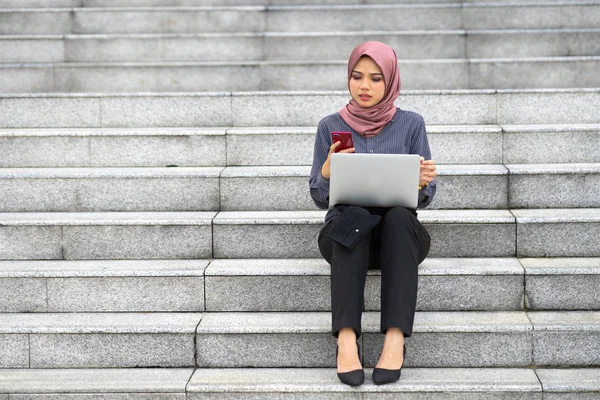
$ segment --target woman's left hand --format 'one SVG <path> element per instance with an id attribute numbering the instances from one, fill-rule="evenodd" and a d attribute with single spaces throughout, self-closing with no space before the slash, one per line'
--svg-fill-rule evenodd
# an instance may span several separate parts
<path id="1" fill-rule="evenodd" d="M 435 162 L 434 160 L 425 160 L 421 157 L 420 167 L 420 171 L 419 186 L 423 187 L 432 182 L 437 174 Z"/>

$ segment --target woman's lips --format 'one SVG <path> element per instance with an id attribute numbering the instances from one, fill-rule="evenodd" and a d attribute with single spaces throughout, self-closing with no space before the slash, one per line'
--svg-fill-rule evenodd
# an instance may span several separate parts
<path id="1" fill-rule="evenodd" d="M 359 98 L 363 101 L 367 101 L 371 99 L 371 96 L 367 95 L 359 95 Z"/>

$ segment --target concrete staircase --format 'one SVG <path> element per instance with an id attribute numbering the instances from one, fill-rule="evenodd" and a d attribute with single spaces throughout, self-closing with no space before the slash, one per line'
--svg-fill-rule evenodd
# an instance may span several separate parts
<path id="1" fill-rule="evenodd" d="M 177 0 L 0 0 L 0 199 L 0 399 L 322 399 L 451 398 L 588 399 L 600 396 L 600 49 L 600 1 L 461 2 L 357 1 Z M 340 384 L 335 375 L 335 341 L 330 334 L 329 265 L 319 257 L 316 238 L 324 217 L 309 200 L 307 182 L 317 121 L 346 103 L 344 62 L 353 46 L 367 39 L 386 41 L 398 50 L 404 89 L 396 105 L 424 115 L 433 155 L 440 165 L 438 196 L 430 208 L 418 214 L 433 237 L 430 257 L 422 264 L 414 336 L 409 340 L 406 367 L 398 384 L 378 387 L 369 382 L 356 390 Z M 383 342 L 378 330 L 380 276 L 375 270 L 368 275 L 361 345 L 365 367 L 374 367 Z"/>

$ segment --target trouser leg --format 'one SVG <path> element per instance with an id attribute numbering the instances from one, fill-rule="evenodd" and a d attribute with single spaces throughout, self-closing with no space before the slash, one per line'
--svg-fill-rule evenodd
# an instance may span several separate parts
<path id="1" fill-rule="evenodd" d="M 337 337 L 340 329 L 350 327 L 354 329 L 358 338 L 361 333 L 361 319 L 363 304 L 365 283 L 369 262 L 370 234 L 366 235 L 353 249 L 349 250 L 327 237 L 327 232 L 331 228 L 331 224 L 323 228 L 319 237 L 319 247 L 322 255 L 331 264 L 332 335 Z"/>
<path id="2" fill-rule="evenodd" d="M 381 331 L 385 333 L 388 328 L 393 327 L 401 328 L 405 337 L 411 336 L 412 332 L 417 298 L 418 282 L 418 266 L 424 259 L 429 251 L 430 243 L 430 237 L 426 230 L 413 213 L 403 207 L 396 207 L 388 211 L 381 222 L 380 253 L 381 283 Z"/>

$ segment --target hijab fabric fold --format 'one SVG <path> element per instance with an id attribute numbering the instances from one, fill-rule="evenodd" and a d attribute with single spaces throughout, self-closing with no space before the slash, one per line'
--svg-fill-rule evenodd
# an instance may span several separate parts
<path id="1" fill-rule="evenodd" d="M 385 92 L 384 96 L 380 102 L 374 106 L 366 108 L 361 106 L 353 99 L 346 105 L 339 112 L 344 121 L 354 130 L 362 136 L 367 138 L 375 136 L 380 133 L 385 125 L 393 118 L 396 113 L 396 107 L 393 105 L 400 92 L 401 84 L 396 52 L 393 49 L 384 43 L 371 41 L 372 42 L 366 42 L 356 47 L 351 54 L 348 63 L 348 82 L 350 81 L 353 70 L 361 57 L 366 56 L 370 57 L 377 65 L 382 72 L 385 85 Z"/>

